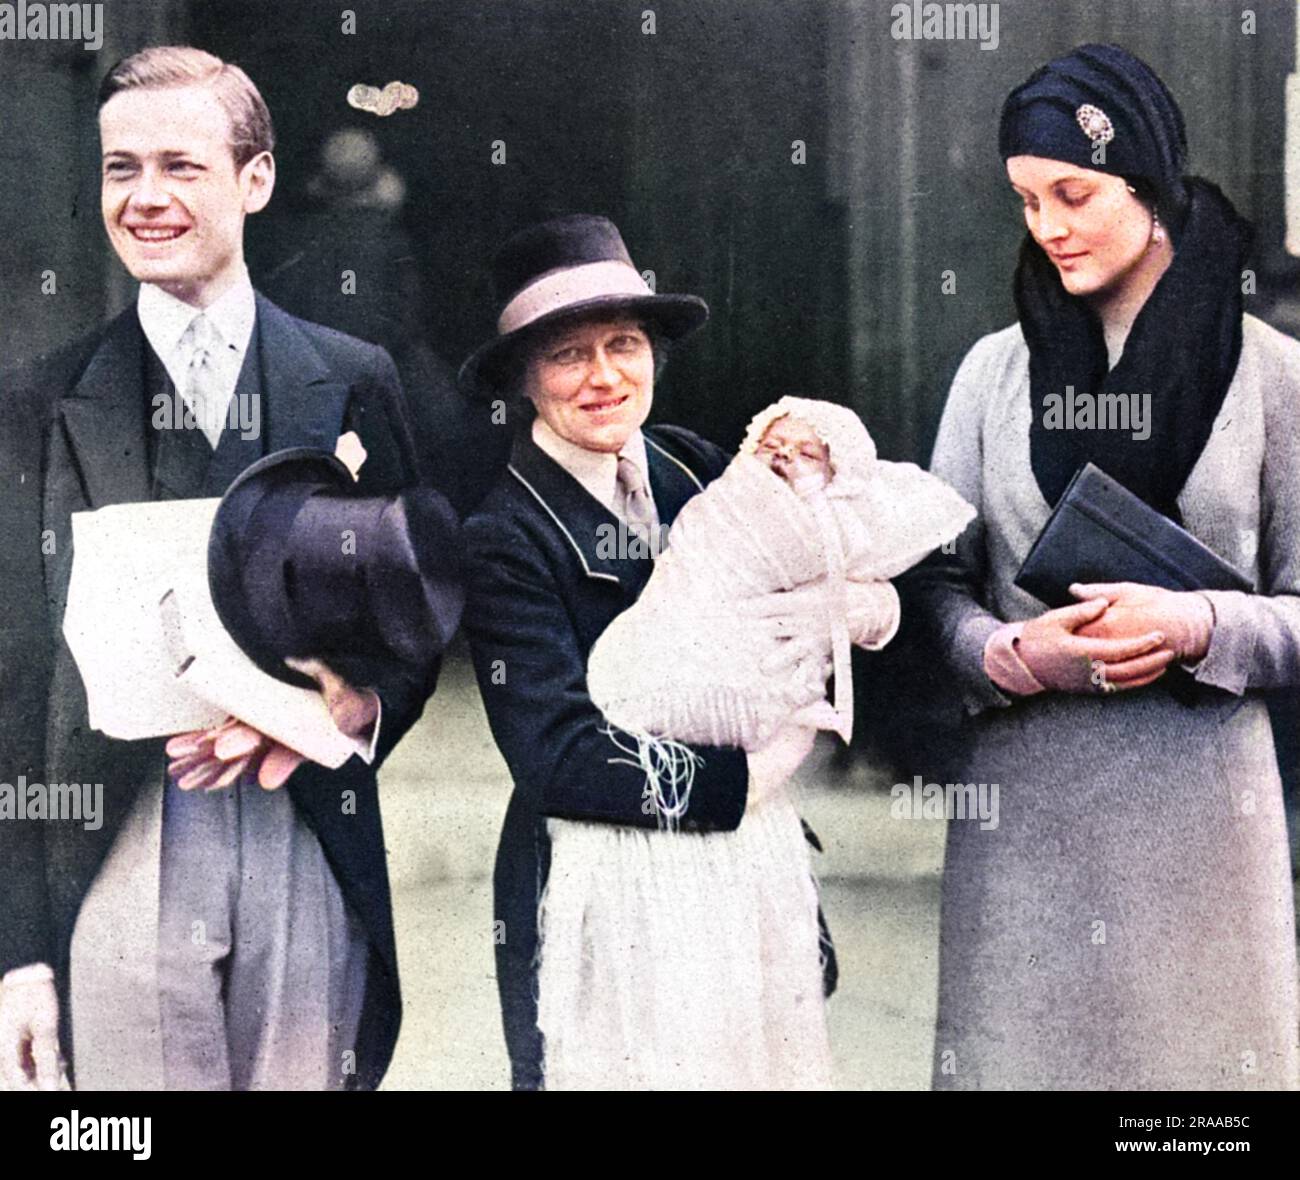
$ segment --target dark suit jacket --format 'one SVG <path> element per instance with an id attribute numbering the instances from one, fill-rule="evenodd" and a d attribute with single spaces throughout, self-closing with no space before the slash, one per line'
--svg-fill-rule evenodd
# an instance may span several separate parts
<path id="1" fill-rule="evenodd" d="M 489 722 L 515 782 L 494 867 L 495 916 L 505 934 L 496 944 L 499 993 L 515 1088 L 536 1089 L 542 1082 L 542 1043 L 536 1024 L 535 964 L 538 900 L 548 874 L 550 848 L 544 819 L 554 817 L 656 827 L 656 816 L 642 807 L 643 773 L 619 757 L 586 687 L 586 663 L 592 645 L 613 619 L 636 600 L 652 573 L 651 560 L 602 556 L 599 527 L 618 526 L 618 519 L 534 443 L 526 426 L 516 439 L 507 473 L 465 525 L 468 595 L 464 618 Z M 662 524 L 670 525 L 684 504 L 723 471 L 729 458 L 718 447 L 679 427 L 659 426 L 645 430 L 651 488 Z M 684 829 L 725 831 L 737 828 L 745 811 L 748 773 L 746 755 L 738 749 L 696 747 L 703 761 L 697 772 Z"/>
<path id="2" fill-rule="evenodd" d="M 0 408 L 6 424 L 0 444 L 0 471 L 5 493 L 0 525 L 4 595 L 0 611 L 1 773 L 41 782 L 103 781 L 105 821 L 97 832 L 76 823 L 37 821 L 0 823 L 0 871 L 4 876 L 5 904 L 0 910 L 0 971 L 37 960 L 53 964 L 61 990 L 64 1050 L 75 1060 L 68 1017 L 68 958 L 71 935 L 80 905 L 138 790 L 164 761 L 161 740 L 123 743 L 89 729 L 80 678 L 60 679 L 59 669 L 69 658 L 61 632 L 71 553 L 71 513 L 151 498 L 147 439 L 149 398 L 142 379 L 148 348 L 134 305 L 97 334 L 33 365 L 4 383 Z M 291 316 L 258 296 L 256 338 L 245 365 L 261 362 L 262 423 L 267 451 L 302 445 L 333 449 L 339 433 L 355 429 L 368 453 L 358 484 L 364 494 L 389 493 L 416 482 L 417 469 L 404 397 L 391 361 L 383 349 Z M 400 1021 L 400 994 L 375 768 L 354 758 L 335 772 L 306 763 L 286 786 L 303 818 L 318 836 L 347 902 L 363 923 L 371 948 L 369 980 L 358 1040 L 356 1086 L 377 1086 L 389 1062 Z M 378 764 L 418 717 L 436 681 L 437 668 L 398 673 L 378 688 L 383 705 Z M 345 813 L 340 800 L 343 790 L 355 791 L 356 814 Z"/>

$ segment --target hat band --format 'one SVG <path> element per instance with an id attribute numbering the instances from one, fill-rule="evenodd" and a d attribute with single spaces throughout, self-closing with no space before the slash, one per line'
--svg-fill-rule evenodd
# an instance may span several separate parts
<path id="1" fill-rule="evenodd" d="M 499 335 L 506 335 L 522 328 L 543 316 L 567 307 L 605 296 L 622 296 L 643 297 L 655 294 L 632 265 L 620 261 L 606 260 L 584 264 L 547 274 L 521 289 L 507 304 L 498 317 L 497 330 Z"/>

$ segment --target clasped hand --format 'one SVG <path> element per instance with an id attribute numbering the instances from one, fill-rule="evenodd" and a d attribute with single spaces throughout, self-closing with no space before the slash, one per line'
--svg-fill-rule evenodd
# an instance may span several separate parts
<path id="1" fill-rule="evenodd" d="M 1070 692 L 1113 692 L 1137 689 L 1158 680 L 1174 661 L 1186 662 L 1200 659 L 1206 654 L 1214 625 L 1213 609 L 1208 599 L 1196 593 L 1176 592 L 1136 582 L 1074 584 L 1069 589 L 1080 602 L 1047 612 L 1025 623 L 1016 646 L 1016 653 L 1044 688 Z"/>
<path id="2" fill-rule="evenodd" d="M 176 735 L 167 741 L 168 774 L 181 790 L 216 790 L 231 786 L 245 773 L 256 774 L 259 785 L 268 790 L 281 788 L 306 757 L 232 717 L 214 729 Z M 356 690 L 320 661 L 313 660 L 287 660 L 291 667 L 317 681 L 336 727 L 347 736 L 357 737 L 373 727 L 378 715 L 378 696 L 372 691 Z"/>

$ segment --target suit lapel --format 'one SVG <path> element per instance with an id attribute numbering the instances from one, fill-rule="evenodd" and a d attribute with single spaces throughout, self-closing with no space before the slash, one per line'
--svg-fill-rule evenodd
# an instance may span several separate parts
<path id="1" fill-rule="evenodd" d="M 259 343 L 263 369 L 263 423 L 267 439 L 267 453 L 291 447 L 310 446 L 333 452 L 342 429 L 351 388 L 348 384 L 331 380 L 328 366 L 306 333 L 294 318 L 259 294 L 257 300 Z"/>
<path id="2" fill-rule="evenodd" d="M 562 532 L 569 547 L 576 553 L 588 578 L 616 583 L 635 598 L 653 571 L 653 558 L 628 556 L 626 542 L 630 539 L 617 516 L 596 500 L 571 474 L 537 447 L 527 429 L 515 440 L 509 471 Z M 688 468 L 645 435 L 650 483 L 661 525 L 670 525 L 683 505 L 704 486 Z"/>
<path id="3" fill-rule="evenodd" d="M 91 834 L 67 824 L 51 825 L 45 836 L 52 869 L 48 876 L 54 900 L 73 914 L 141 784 L 161 777 L 163 764 L 161 742 L 115 742 L 88 728 L 84 691 L 79 674 L 61 635 L 73 550 L 69 528 L 71 513 L 121 503 L 148 501 L 151 496 L 147 430 L 149 403 L 144 359 L 147 346 L 134 305 L 109 324 L 81 376 L 56 407 L 48 445 L 42 524 L 56 533 L 57 543 L 45 558 L 45 588 L 50 611 L 57 628 L 48 703 L 47 771 L 51 781 L 72 780 L 94 768 L 96 776 L 115 785 L 100 828 Z"/>
<path id="4" fill-rule="evenodd" d="M 150 475 L 147 456 L 144 337 L 134 305 L 109 324 L 101 343 L 68 397 L 61 399 L 59 409 L 90 508 L 150 500 Z M 332 453 L 342 428 L 351 389 L 348 384 L 331 380 L 329 367 L 295 319 L 259 294 L 257 298 L 257 349 L 263 369 L 263 423 L 269 451 L 298 446 L 320 447 Z"/>
<path id="5" fill-rule="evenodd" d="M 642 587 L 652 568 L 651 560 L 626 557 L 620 545 L 620 521 L 557 462 L 538 448 L 526 428 L 516 437 L 508 470 L 562 533 L 568 546 L 576 553 L 588 578 L 617 584 L 634 594 Z"/>
<path id="6" fill-rule="evenodd" d="M 60 401 L 59 410 L 90 508 L 96 508 L 115 503 L 145 501 L 150 495 L 145 427 L 143 337 L 134 305 L 111 322 L 100 344 L 69 396 Z"/>

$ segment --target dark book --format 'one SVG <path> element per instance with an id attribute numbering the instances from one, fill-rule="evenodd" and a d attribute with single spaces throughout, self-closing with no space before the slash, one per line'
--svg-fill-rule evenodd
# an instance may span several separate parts
<path id="1" fill-rule="evenodd" d="M 1179 591 L 1202 590 L 1234 590 L 1253 592 L 1254 584 L 1178 524 L 1161 514 L 1093 464 L 1088 462 L 1075 474 L 1016 575 L 1015 584 L 1050 607 L 1062 607 L 1076 601 L 1067 588 L 1074 583 L 1129 581 Z"/>

